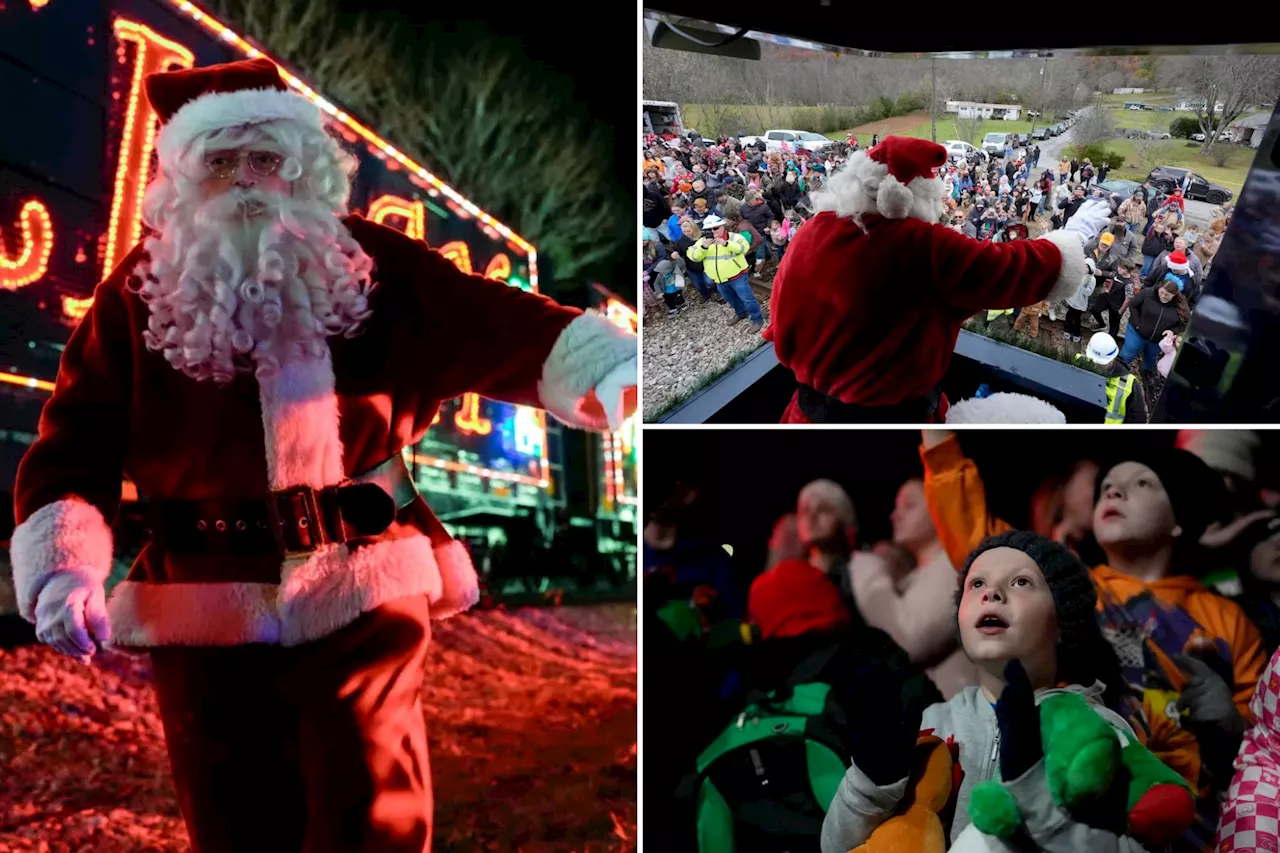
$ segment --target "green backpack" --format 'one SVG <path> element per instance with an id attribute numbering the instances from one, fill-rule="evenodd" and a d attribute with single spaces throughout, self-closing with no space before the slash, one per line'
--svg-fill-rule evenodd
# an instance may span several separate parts
<path id="1" fill-rule="evenodd" d="M 843 716 L 831 699 L 828 683 L 805 683 L 768 694 L 753 702 L 698 756 L 696 774 L 686 792 L 695 799 L 699 853 L 805 853 L 818 850 L 824 816 L 851 761 L 838 733 Z"/>

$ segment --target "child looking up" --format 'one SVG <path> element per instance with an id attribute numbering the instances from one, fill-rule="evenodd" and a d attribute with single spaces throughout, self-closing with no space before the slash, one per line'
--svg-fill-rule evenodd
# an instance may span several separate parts
<path id="1" fill-rule="evenodd" d="M 1014 721 L 999 704 L 1006 689 L 1006 673 L 1025 678 L 1037 701 L 1066 691 L 1081 694 L 1114 729 L 1123 743 L 1134 736 L 1122 718 L 1103 704 L 1104 695 L 1118 701 L 1119 667 L 1092 615 L 1098 599 L 1086 567 L 1061 545 L 1026 531 L 1011 531 L 984 540 L 961 564 L 958 619 L 959 636 L 965 653 L 978 668 L 979 685 L 966 688 L 946 702 L 920 709 L 900 700 L 903 687 L 872 675 L 847 688 L 861 699 L 848 705 L 852 765 L 841 783 L 823 824 L 822 853 L 843 853 L 865 842 L 875 828 L 892 814 L 906 793 L 914 743 L 922 727 L 943 740 L 956 741 L 962 778 L 948 829 L 952 840 L 969 824 L 968 803 L 974 784 L 999 778 L 1017 803 L 1027 835 L 1039 850 L 1102 853 L 1140 853 L 1143 848 L 1136 840 L 1077 822 L 1054 803 L 1048 786 L 1037 719 Z"/>

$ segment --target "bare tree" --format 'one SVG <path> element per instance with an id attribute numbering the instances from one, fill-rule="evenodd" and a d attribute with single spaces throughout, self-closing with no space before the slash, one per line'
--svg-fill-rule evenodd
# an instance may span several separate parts
<path id="1" fill-rule="evenodd" d="M 1280 73 L 1280 62 L 1276 57 L 1264 55 L 1214 55 L 1194 57 L 1182 65 L 1181 81 L 1191 95 L 1193 110 L 1205 139 L 1202 151 L 1208 153 L 1221 134 L 1251 106 L 1273 96 Z"/>
<path id="2" fill-rule="evenodd" d="M 1097 99 L 1093 105 L 1080 115 L 1074 127 L 1072 136 L 1074 141 L 1081 146 L 1096 142 L 1102 142 L 1110 140 L 1115 136 L 1115 128 L 1112 114 L 1101 99 Z"/>
<path id="3" fill-rule="evenodd" d="M 975 140 L 982 125 L 982 119 L 975 116 L 971 117 L 963 118 L 957 114 L 952 121 L 953 128 L 956 134 L 955 139 L 971 143 L 976 144 Z"/>

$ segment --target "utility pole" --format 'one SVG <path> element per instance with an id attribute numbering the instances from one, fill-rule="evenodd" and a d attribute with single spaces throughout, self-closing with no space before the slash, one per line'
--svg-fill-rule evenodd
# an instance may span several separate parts
<path id="1" fill-rule="evenodd" d="M 937 101 L 936 92 L 936 56 L 932 56 L 931 61 L 931 140 L 936 143 L 936 105 Z"/>

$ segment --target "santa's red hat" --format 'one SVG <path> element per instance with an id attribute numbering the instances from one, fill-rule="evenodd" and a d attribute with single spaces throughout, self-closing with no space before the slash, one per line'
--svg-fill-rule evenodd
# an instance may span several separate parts
<path id="1" fill-rule="evenodd" d="M 290 90 L 275 64 L 264 57 L 192 69 L 150 74 L 145 79 L 145 89 L 148 100 L 161 122 L 161 128 L 156 138 L 156 149 L 162 164 L 168 164 L 200 135 L 213 130 L 279 120 L 292 121 L 317 130 L 324 128 L 320 108 L 301 95 Z"/>
<path id="2" fill-rule="evenodd" d="M 945 147 L 930 141 L 916 138 L 889 136 L 867 152 L 868 159 L 887 170 L 887 174 L 880 178 L 876 194 L 876 206 L 879 213 L 887 218 L 896 219 L 904 218 L 910 214 L 916 200 L 909 186 L 917 179 L 930 180 L 935 177 L 934 170 L 943 166 L 948 160 Z"/>
<path id="3" fill-rule="evenodd" d="M 1181 251 L 1174 251 L 1168 255 L 1166 260 L 1168 271 L 1176 273 L 1188 273 L 1190 270 L 1189 261 L 1185 253 Z"/>

